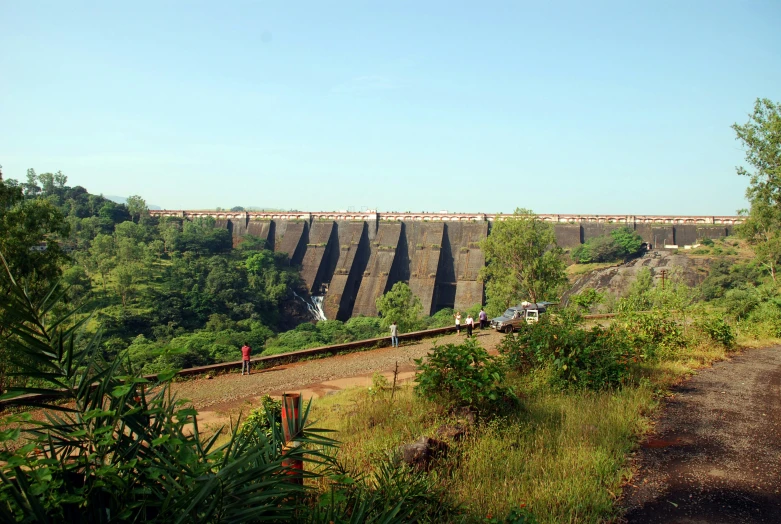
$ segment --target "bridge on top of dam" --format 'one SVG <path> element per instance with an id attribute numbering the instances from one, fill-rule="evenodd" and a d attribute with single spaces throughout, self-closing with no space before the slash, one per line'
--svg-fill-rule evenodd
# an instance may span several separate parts
<path id="1" fill-rule="evenodd" d="M 229 229 L 235 247 L 248 235 L 264 239 L 270 249 L 288 254 L 293 264 L 301 266 L 301 275 L 311 295 L 325 295 L 323 307 L 327 318 L 342 320 L 359 315 L 376 316 L 375 300 L 398 282 L 407 282 L 415 295 L 421 299 L 425 315 L 446 307 L 463 309 L 484 301 L 484 284 L 478 280 L 479 271 L 486 263 L 479 242 L 490 233 L 492 223 L 512 215 L 473 213 L 278 212 L 244 212 L 193 210 L 150 210 L 152 216 L 191 220 L 201 217 L 214 217 L 216 227 Z M 736 216 L 583 215 L 578 214 L 539 214 L 537 218 L 553 224 L 558 244 L 564 248 L 573 248 L 589 239 L 623 226 L 632 228 L 653 246 L 694 244 L 698 239 L 727 237 L 744 218 Z"/>

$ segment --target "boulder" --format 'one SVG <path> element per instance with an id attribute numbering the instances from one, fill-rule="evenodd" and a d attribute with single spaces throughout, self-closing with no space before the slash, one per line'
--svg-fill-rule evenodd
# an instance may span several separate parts
<path id="1" fill-rule="evenodd" d="M 418 469 L 430 469 L 432 461 L 438 457 L 443 456 L 447 453 L 448 445 L 445 443 L 422 435 L 416 442 L 403 445 L 399 448 L 400 459 L 405 463 Z"/>
<path id="2" fill-rule="evenodd" d="M 474 409 L 470 407 L 458 407 L 453 410 L 453 413 L 457 418 L 468 426 L 476 424 L 478 415 L 478 412 Z"/>
<path id="3" fill-rule="evenodd" d="M 464 424 L 457 423 L 453 425 L 445 424 L 439 427 L 436 431 L 437 436 L 445 440 L 460 441 L 467 433 L 467 428 Z"/>

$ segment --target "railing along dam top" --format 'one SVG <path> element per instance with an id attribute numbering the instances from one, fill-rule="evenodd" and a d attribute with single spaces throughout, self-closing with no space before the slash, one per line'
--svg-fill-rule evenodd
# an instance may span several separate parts
<path id="1" fill-rule="evenodd" d="M 297 220 L 310 222 L 318 220 L 347 221 L 415 221 L 448 222 L 494 221 L 509 218 L 511 214 L 463 213 L 393 212 L 348 212 L 344 211 L 316 212 L 282 211 L 266 212 L 258 211 L 240 212 L 205 210 L 150 210 L 151 216 L 192 218 L 203 217 L 212 217 L 216 219 L 251 220 Z M 537 214 L 538 218 L 546 222 L 563 224 L 604 223 L 627 224 L 652 224 L 673 225 L 680 224 L 703 225 L 735 225 L 744 222 L 743 216 L 699 215 L 630 215 L 608 214 L 604 215 L 584 214 Z"/>

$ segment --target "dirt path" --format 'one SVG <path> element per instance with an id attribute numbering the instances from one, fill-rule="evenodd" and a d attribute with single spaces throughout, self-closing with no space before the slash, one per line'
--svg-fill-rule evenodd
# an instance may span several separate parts
<path id="1" fill-rule="evenodd" d="M 667 402 L 654 434 L 643 444 L 638 457 L 640 467 L 639 474 L 625 490 L 624 505 L 628 510 L 626 517 L 628 523 L 781 523 L 781 346 L 767 349 L 749 350 L 730 361 L 716 364 L 673 390 L 674 396 Z"/>
<path id="2" fill-rule="evenodd" d="M 306 398 L 316 397 L 350 387 L 371 385 L 373 374 L 379 372 L 392 380 L 393 372 L 398 361 L 401 381 L 414 377 L 414 359 L 425 356 L 435 344 L 460 343 L 466 336 L 453 334 L 408 344 L 397 348 L 390 347 L 307 361 L 255 371 L 250 376 L 243 376 L 239 373 L 229 373 L 209 379 L 202 378 L 173 384 L 172 390 L 178 397 L 191 400 L 195 408 L 199 410 L 199 421 L 201 425 L 225 424 L 230 416 L 257 404 L 258 399 L 265 394 L 280 395 L 285 392 L 300 392 Z M 491 330 L 475 331 L 479 344 L 492 351 L 504 335 Z"/>

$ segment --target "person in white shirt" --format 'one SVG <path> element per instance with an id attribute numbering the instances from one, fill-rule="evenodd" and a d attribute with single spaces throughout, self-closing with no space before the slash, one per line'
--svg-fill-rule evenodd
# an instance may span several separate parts
<path id="1" fill-rule="evenodd" d="M 395 321 L 394 320 L 390 326 L 390 328 L 392 347 L 398 347 L 398 327 Z"/>

